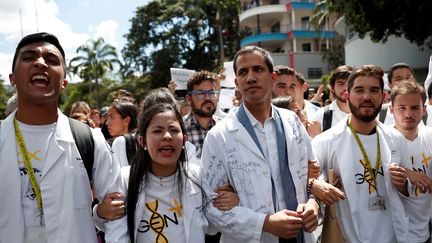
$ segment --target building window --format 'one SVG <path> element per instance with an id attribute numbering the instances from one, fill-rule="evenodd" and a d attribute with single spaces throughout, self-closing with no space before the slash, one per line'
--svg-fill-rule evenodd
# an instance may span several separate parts
<path id="1" fill-rule="evenodd" d="M 311 44 L 309 43 L 304 43 L 302 46 L 302 50 L 305 52 L 311 52 Z"/>
<path id="2" fill-rule="evenodd" d="M 327 51 L 327 47 L 326 43 L 322 43 L 321 46 L 321 51 Z"/>
<path id="3" fill-rule="evenodd" d="M 320 79 L 322 76 L 322 68 L 308 68 L 308 78 L 311 79 Z"/>
<path id="4" fill-rule="evenodd" d="M 307 17 L 302 17 L 301 20 L 301 24 L 302 30 L 307 30 L 309 26 L 309 16 L 305 16 Z"/>
<path id="5" fill-rule="evenodd" d="M 273 33 L 279 33 L 280 31 L 280 22 L 275 23 L 273 26 L 272 24 L 271 31 Z"/>

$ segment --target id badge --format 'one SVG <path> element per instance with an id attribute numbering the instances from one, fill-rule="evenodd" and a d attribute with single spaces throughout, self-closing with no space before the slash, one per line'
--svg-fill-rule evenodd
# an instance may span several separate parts
<path id="1" fill-rule="evenodd" d="M 383 197 L 379 196 L 374 196 L 369 198 L 369 210 L 385 210 L 385 199 Z"/>
<path id="2" fill-rule="evenodd" d="M 26 236 L 25 243 L 47 243 L 46 236 L 45 228 L 42 226 L 31 226 L 26 228 Z"/>

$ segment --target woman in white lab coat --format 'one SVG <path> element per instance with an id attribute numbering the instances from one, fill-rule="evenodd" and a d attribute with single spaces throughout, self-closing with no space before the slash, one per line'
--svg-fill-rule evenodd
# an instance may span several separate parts
<path id="1" fill-rule="evenodd" d="M 172 105 L 166 104 L 159 104 L 150 107 L 143 112 L 139 130 L 139 150 L 131 166 L 122 168 L 122 189 L 121 193 L 127 195 L 127 216 L 106 225 L 106 234 L 105 238 L 107 242 L 154 242 L 160 240 L 175 242 L 204 242 L 205 233 L 211 233 L 209 225 L 204 213 L 205 204 L 209 201 L 202 192 L 199 181 L 199 168 L 193 164 L 186 163 L 186 156 L 184 146 L 186 140 L 182 117 Z M 238 203 L 238 198 L 231 192 L 219 192 L 218 200 L 214 201 L 215 205 L 231 208 Z"/>

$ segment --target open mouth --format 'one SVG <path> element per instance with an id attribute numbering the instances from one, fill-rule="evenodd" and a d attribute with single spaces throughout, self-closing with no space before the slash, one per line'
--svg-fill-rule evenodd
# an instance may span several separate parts
<path id="1" fill-rule="evenodd" d="M 45 87 L 49 85 L 49 81 L 47 76 L 46 75 L 36 74 L 38 75 L 33 75 L 31 79 L 31 83 L 36 86 L 43 87 Z"/>
<path id="2" fill-rule="evenodd" d="M 170 146 L 162 146 L 164 147 L 160 147 L 159 150 L 160 152 L 165 153 L 171 153 L 175 151 L 174 147 Z"/>

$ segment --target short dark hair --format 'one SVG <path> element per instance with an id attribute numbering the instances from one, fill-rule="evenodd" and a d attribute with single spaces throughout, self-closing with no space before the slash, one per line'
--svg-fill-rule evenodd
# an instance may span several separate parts
<path id="1" fill-rule="evenodd" d="M 306 81 L 303 75 L 302 74 L 302 73 L 295 71 L 295 75 L 294 75 L 297 80 L 302 84 L 306 83 Z"/>
<path id="2" fill-rule="evenodd" d="M 36 33 L 28 35 L 22 38 L 18 44 L 16 48 L 15 53 L 13 59 L 12 68 L 12 72 L 14 72 L 19 52 L 24 46 L 35 43 L 40 42 L 45 42 L 49 43 L 53 45 L 59 50 L 61 54 L 63 59 L 64 70 L 64 74 L 66 77 L 66 64 L 65 53 L 57 38 L 57 37 L 52 34 L 44 32 L 38 32 L 40 33 Z"/>
<path id="3" fill-rule="evenodd" d="M 378 66 L 370 64 L 368 65 L 363 65 L 353 70 L 353 71 L 348 78 L 347 83 L 348 81 L 348 93 L 350 93 L 352 88 L 354 84 L 354 80 L 358 77 L 364 76 L 369 77 L 374 77 L 378 79 L 380 83 L 380 87 L 383 93 L 384 89 L 384 83 L 383 78 L 384 72 L 382 68 Z"/>
<path id="4" fill-rule="evenodd" d="M 388 73 L 388 80 L 390 84 L 392 81 L 393 76 L 393 72 L 398 69 L 405 68 L 409 69 L 411 72 L 413 76 L 414 74 L 414 72 L 412 68 L 409 64 L 405 63 L 397 63 L 393 65 L 390 69 Z"/>
<path id="5" fill-rule="evenodd" d="M 274 72 L 278 75 L 293 75 L 293 76 L 295 75 L 295 71 L 294 69 L 284 65 L 279 65 L 274 67 Z"/>
<path id="6" fill-rule="evenodd" d="M 426 93 L 423 87 L 416 83 L 409 80 L 402 80 L 404 81 L 397 82 L 393 88 L 392 87 L 390 97 L 393 105 L 395 100 L 398 95 L 411 94 L 418 94 L 420 95 L 422 100 L 422 104 L 425 104 L 427 97 L 426 98 Z"/>
<path id="7" fill-rule="evenodd" d="M 233 62 L 233 66 L 236 77 L 237 75 L 237 60 L 240 55 L 243 55 L 255 52 L 256 51 L 263 55 L 264 59 L 265 57 L 265 62 L 268 68 L 270 73 L 274 72 L 273 71 L 273 60 L 269 52 L 266 50 L 260 47 L 256 46 L 247 46 L 242 48 L 235 54 Z"/>
<path id="8" fill-rule="evenodd" d="M 352 67 L 345 65 L 344 65 L 337 67 L 331 74 L 330 79 L 330 83 L 331 87 L 334 87 L 337 79 L 347 79 L 351 73 L 352 73 L 353 69 Z"/>
<path id="9" fill-rule="evenodd" d="M 187 84 L 187 92 L 189 92 L 193 91 L 193 86 L 196 85 L 200 85 L 202 82 L 207 80 L 214 84 L 216 87 L 216 74 L 208 71 L 200 71 L 196 72 L 188 79 Z"/>

